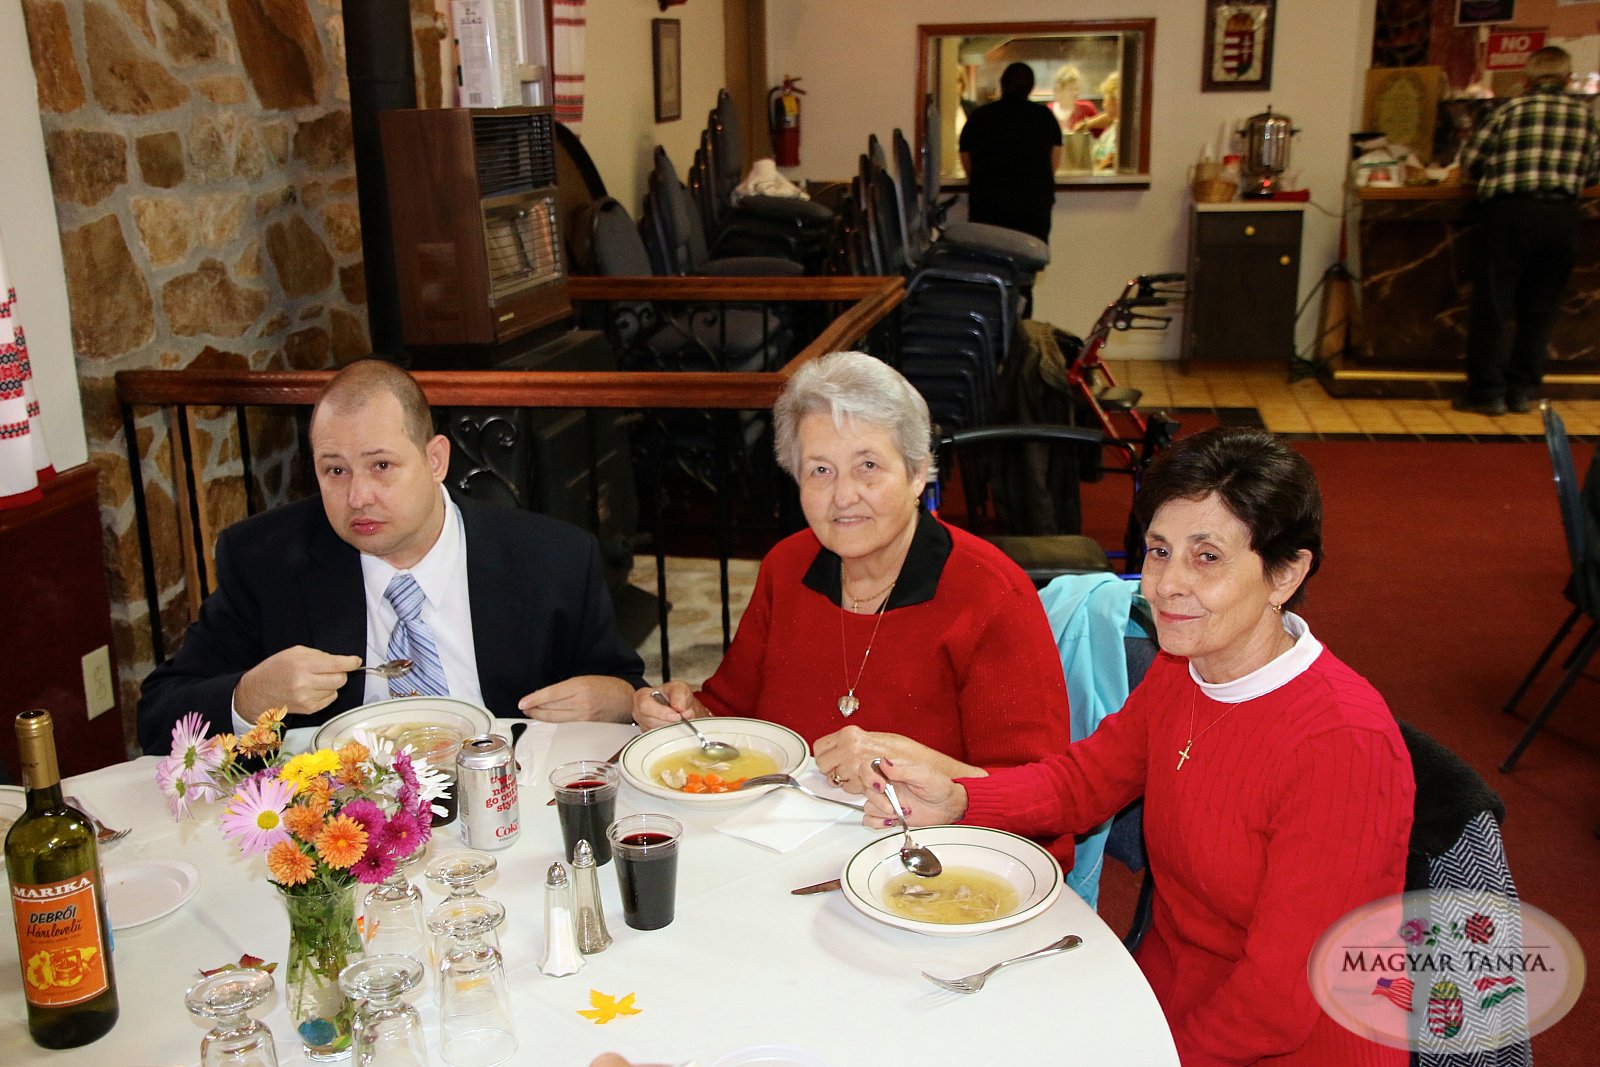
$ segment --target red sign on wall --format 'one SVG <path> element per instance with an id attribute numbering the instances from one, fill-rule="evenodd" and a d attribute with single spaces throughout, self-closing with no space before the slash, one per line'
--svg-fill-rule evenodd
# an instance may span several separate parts
<path id="1" fill-rule="evenodd" d="M 1486 53 L 1486 66 L 1489 71 L 1519 70 L 1523 68 L 1530 55 L 1545 45 L 1546 35 L 1545 30 L 1527 31 L 1494 32 L 1489 35 Z"/>

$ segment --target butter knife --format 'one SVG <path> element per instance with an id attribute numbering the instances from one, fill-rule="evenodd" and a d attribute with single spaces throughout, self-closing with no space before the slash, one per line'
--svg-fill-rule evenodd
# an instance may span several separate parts
<path id="1" fill-rule="evenodd" d="M 791 895 L 811 895 L 824 893 L 841 889 L 841 883 L 839 879 L 833 879 L 791 890 Z"/>

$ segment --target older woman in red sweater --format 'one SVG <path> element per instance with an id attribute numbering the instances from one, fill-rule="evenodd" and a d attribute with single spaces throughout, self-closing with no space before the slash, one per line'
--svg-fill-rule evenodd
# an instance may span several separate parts
<path id="1" fill-rule="evenodd" d="M 664 708 L 646 688 L 635 695 L 635 719 L 646 729 L 705 714 L 750 715 L 787 725 L 810 741 L 819 769 L 847 791 L 863 793 L 873 757 L 915 761 L 952 777 L 981 777 L 991 768 L 1020 764 L 1066 748 L 1069 738 L 1066 694 L 1058 652 L 1037 593 L 1019 568 L 989 543 L 943 524 L 918 506 L 931 466 L 931 432 L 926 402 L 900 373 L 863 352 L 840 352 L 806 365 L 792 377 L 774 407 L 777 460 L 797 482 L 808 529 L 781 541 L 764 559 L 750 603 L 720 667 L 698 692 L 678 681 L 659 687 L 671 704 Z"/>
<path id="2" fill-rule="evenodd" d="M 1315 1003 L 1306 978 L 1307 956 L 1320 933 L 1357 905 L 1402 891 L 1414 790 L 1410 762 L 1392 714 L 1373 687 L 1324 648 L 1291 611 L 1321 556 L 1321 503 L 1307 462 L 1265 431 L 1222 428 L 1181 440 L 1150 469 L 1135 502 L 1147 529 L 1143 589 L 1153 608 L 1161 653 L 1123 709 L 1065 752 L 1033 764 L 957 782 L 933 766 L 898 764 L 889 771 L 915 824 L 965 821 L 1039 836 L 1093 828 L 1142 793 L 1146 840 L 1155 887 L 1153 923 L 1137 957 L 1167 1016 L 1184 1067 L 1216 1065 L 1404 1065 L 1408 1055 L 1343 1030 Z M 889 805 L 876 794 L 868 807 L 868 825 L 889 826 Z"/>

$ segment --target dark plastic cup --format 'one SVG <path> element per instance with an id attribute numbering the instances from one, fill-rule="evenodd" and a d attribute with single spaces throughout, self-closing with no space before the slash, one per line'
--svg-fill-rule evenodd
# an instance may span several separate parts
<path id="1" fill-rule="evenodd" d="M 608 834 L 614 856 L 626 923 L 631 928 L 642 930 L 659 929 L 671 924 L 675 916 L 675 896 L 678 849 L 683 827 L 676 819 L 660 814 L 640 814 L 625 817 L 611 824 Z"/>
<path id="2" fill-rule="evenodd" d="M 569 863 L 573 860 L 578 840 L 589 840 L 597 866 L 611 861 L 612 855 L 606 832 L 615 817 L 615 800 L 618 789 L 619 776 L 616 765 L 598 761 L 577 761 L 558 766 L 550 775 L 562 831 L 566 858 Z"/>

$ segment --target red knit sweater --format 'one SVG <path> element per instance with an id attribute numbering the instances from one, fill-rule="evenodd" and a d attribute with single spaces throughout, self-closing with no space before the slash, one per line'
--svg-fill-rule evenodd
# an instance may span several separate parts
<path id="1" fill-rule="evenodd" d="M 1065 687 L 1059 657 L 1039 596 L 1019 568 L 988 542 L 947 526 L 952 545 L 931 599 L 898 607 L 901 591 L 897 587 L 856 690 L 861 707 L 847 720 L 836 705 L 857 673 L 879 617 L 849 613 L 802 581 L 822 547 L 808 530 L 784 539 L 764 558 L 752 597 L 722 663 L 697 696 L 714 713 L 752 716 L 784 724 L 812 742 L 849 724 L 871 731 L 900 733 L 946 755 L 985 768 L 1021 764 L 1064 749 L 1070 741 Z"/>
<path id="2" fill-rule="evenodd" d="M 1152 927 L 1137 958 L 1166 1014 L 1184 1067 L 1265 1063 L 1301 1066 L 1405 1065 L 1407 1053 L 1370 1042 L 1336 1025 L 1314 1002 L 1305 973 L 1311 947 L 1327 927 L 1355 906 L 1402 891 L 1414 793 L 1410 762 L 1391 712 L 1368 682 L 1324 650 L 1311 667 L 1272 693 L 1235 705 L 1213 702 L 1192 682 L 1185 660 L 1162 653 L 1122 710 L 1060 756 L 964 783 L 971 798 L 965 821 L 1034 835 L 1093 827 L 1142 792 L 1146 799 L 1144 830 L 1156 888 Z M 1181 772 L 1178 754 L 1190 735 L 1192 706 L 1195 741 Z"/>

